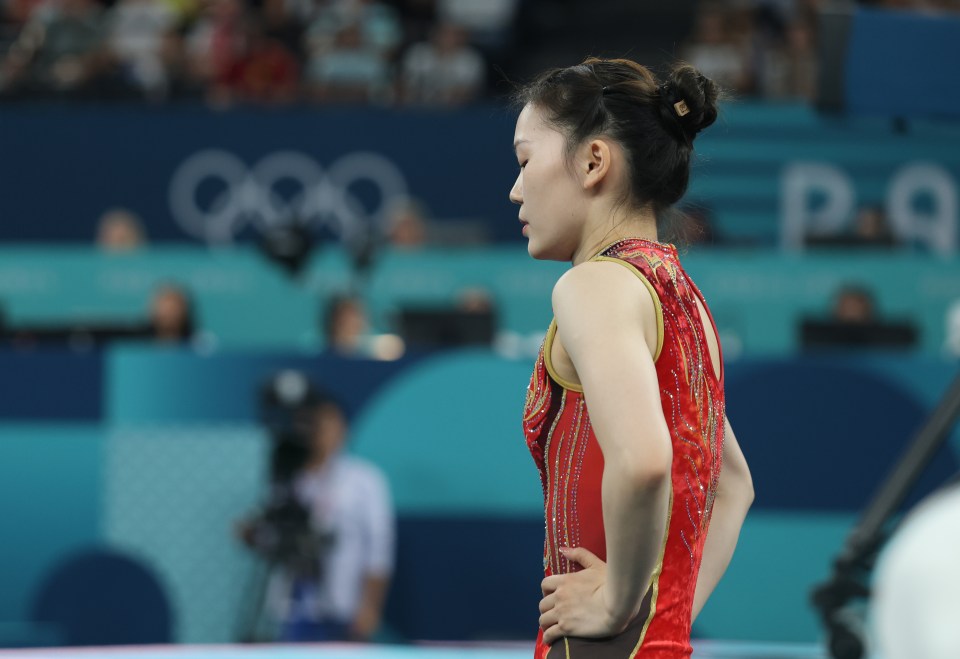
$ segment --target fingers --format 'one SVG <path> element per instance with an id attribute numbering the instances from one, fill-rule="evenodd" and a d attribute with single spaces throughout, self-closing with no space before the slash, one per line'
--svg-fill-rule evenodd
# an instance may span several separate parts
<path id="1" fill-rule="evenodd" d="M 555 575 L 544 578 L 541 583 L 541 587 L 543 595 L 546 596 L 554 592 L 561 582 L 563 575 Z"/>
<path id="2" fill-rule="evenodd" d="M 539 609 L 541 613 L 545 613 L 552 609 L 556 606 L 556 594 L 552 594 L 545 597 L 541 600 L 539 605 Z"/>
<path id="3" fill-rule="evenodd" d="M 553 624 L 552 626 L 544 629 L 543 638 L 543 642 L 548 645 L 551 645 L 555 642 L 562 639 L 564 635 L 558 624 Z"/>
<path id="4" fill-rule="evenodd" d="M 542 614 L 539 618 L 539 624 L 546 634 L 551 627 L 556 627 L 559 619 L 555 609 L 552 609 Z"/>
<path id="5" fill-rule="evenodd" d="M 572 548 L 561 547 L 560 551 L 569 561 L 577 563 L 583 567 L 588 568 L 603 565 L 603 562 L 594 554 L 588 550 L 582 547 Z"/>

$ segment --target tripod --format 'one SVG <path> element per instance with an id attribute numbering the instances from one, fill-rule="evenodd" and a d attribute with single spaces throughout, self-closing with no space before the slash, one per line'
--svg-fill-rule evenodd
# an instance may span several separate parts
<path id="1" fill-rule="evenodd" d="M 260 643 L 276 640 L 276 620 L 271 620 L 269 605 L 274 598 L 289 603 L 293 598 L 293 589 L 298 580 L 306 580 L 320 585 L 322 577 L 321 560 L 333 542 L 332 534 L 318 532 L 306 524 L 298 527 L 280 527 L 283 540 L 276 545 L 269 545 L 273 551 L 263 551 L 263 547 L 253 546 L 261 560 L 255 560 L 246 589 L 245 606 L 240 613 L 236 637 L 240 643 Z M 278 584 L 282 585 L 283 593 L 270 592 Z"/>

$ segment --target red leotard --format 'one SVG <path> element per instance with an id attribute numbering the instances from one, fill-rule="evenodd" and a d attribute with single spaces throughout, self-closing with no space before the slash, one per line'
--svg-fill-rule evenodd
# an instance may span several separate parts
<path id="1" fill-rule="evenodd" d="M 707 307 L 700 292 L 682 268 L 674 246 L 630 238 L 607 247 L 594 260 L 610 260 L 631 269 L 649 288 L 658 314 L 658 349 L 655 361 L 663 413 L 670 431 L 673 451 L 671 500 L 667 530 L 660 560 L 638 616 L 620 635 L 604 639 L 567 638 L 547 647 L 542 641 L 542 629 L 537 641 L 536 659 L 562 657 L 673 659 L 690 657 L 691 613 L 698 573 L 720 472 L 725 423 L 723 379 L 715 376 L 702 324 L 714 321 L 700 317 L 697 300 Z M 560 378 L 551 366 L 550 351 L 557 328 L 554 320 L 543 344 L 527 393 L 524 420 L 526 440 L 540 473 L 544 494 L 545 518 L 544 572 L 547 576 L 581 569 L 559 554 L 559 547 L 584 547 L 606 561 L 601 495 L 603 461 L 581 388 Z"/>

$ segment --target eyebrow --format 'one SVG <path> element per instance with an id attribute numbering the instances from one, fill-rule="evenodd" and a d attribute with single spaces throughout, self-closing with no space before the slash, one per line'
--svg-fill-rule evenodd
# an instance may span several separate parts
<path id="1" fill-rule="evenodd" d="M 514 140 L 513 147 L 515 151 L 519 145 L 525 143 L 529 143 L 529 140 L 525 139 L 517 139 L 515 142 Z"/>

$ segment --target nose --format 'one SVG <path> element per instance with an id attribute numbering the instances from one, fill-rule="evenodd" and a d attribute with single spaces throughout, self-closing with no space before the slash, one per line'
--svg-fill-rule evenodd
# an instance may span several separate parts
<path id="1" fill-rule="evenodd" d="M 509 194 L 510 201 L 518 205 L 523 203 L 522 184 L 522 171 L 518 176 Z"/>

